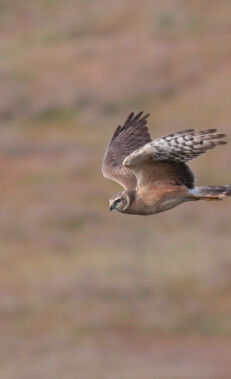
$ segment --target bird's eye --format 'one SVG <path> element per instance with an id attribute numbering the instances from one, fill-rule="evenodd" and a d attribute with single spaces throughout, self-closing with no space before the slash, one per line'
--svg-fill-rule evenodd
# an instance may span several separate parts
<path id="1" fill-rule="evenodd" d="M 115 202 L 117 205 L 120 201 L 121 203 L 121 199 L 120 198 L 116 200 Z"/>

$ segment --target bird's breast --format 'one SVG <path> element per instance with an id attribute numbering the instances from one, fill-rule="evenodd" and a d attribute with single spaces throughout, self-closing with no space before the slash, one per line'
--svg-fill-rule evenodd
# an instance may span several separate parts
<path id="1" fill-rule="evenodd" d="M 157 185 L 157 186 L 146 187 L 138 190 L 136 194 L 133 202 L 129 208 L 126 213 L 133 214 L 145 215 L 149 215 L 165 211 L 170 209 L 186 201 L 187 192 L 187 188 L 185 186 L 169 185 L 165 185 L 161 186 Z"/>

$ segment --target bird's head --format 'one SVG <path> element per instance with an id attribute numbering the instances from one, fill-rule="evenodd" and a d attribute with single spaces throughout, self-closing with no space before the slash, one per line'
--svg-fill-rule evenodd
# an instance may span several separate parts
<path id="1" fill-rule="evenodd" d="M 129 207 L 134 198 L 134 196 L 130 193 L 134 191 L 122 191 L 124 192 L 120 192 L 113 195 L 109 201 L 109 208 L 111 212 L 114 208 L 115 209 L 120 212 L 125 212 Z"/>

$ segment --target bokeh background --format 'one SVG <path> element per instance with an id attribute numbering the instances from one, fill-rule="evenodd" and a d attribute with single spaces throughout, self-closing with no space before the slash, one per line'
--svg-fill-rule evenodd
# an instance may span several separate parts
<path id="1" fill-rule="evenodd" d="M 217 127 L 230 136 L 231 114 L 231 4 L 229 0 L 66 0 L 0 1 L 0 264 L 0 379 L 78 378 L 95 379 L 229 379 L 231 374 L 231 204 L 229 200 L 221 202 L 186 204 L 165 213 L 150 217 L 127 216 L 108 211 L 108 198 L 121 188 L 117 185 L 101 176 L 101 160 L 106 146 L 116 126 L 124 120 L 129 112 L 143 110 L 151 113 L 149 124 L 153 138 L 182 129 Z M 230 149 L 229 145 L 212 151 L 191 164 L 201 185 L 231 183 Z"/>

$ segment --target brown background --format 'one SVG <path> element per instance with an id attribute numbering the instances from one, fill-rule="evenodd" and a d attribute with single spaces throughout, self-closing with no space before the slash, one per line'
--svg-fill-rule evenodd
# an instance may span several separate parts
<path id="1" fill-rule="evenodd" d="M 152 112 L 149 123 L 153 138 L 182 129 L 216 127 L 230 135 L 231 113 L 231 4 L 229 0 L 115 0 L 49 0 L 25 1 L 0 1 L 0 339 L 0 379 L 74 378 L 83 379 L 222 379 L 231 377 L 231 201 L 187 204 L 163 214 L 145 218 L 108 213 L 108 198 L 121 188 L 117 185 L 104 179 L 101 174 L 101 160 L 107 143 L 115 127 L 132 111 Z M 200 184 L 231 184 L 231 151 L 229 145 L 216 149 L 192 163 Z"/>

